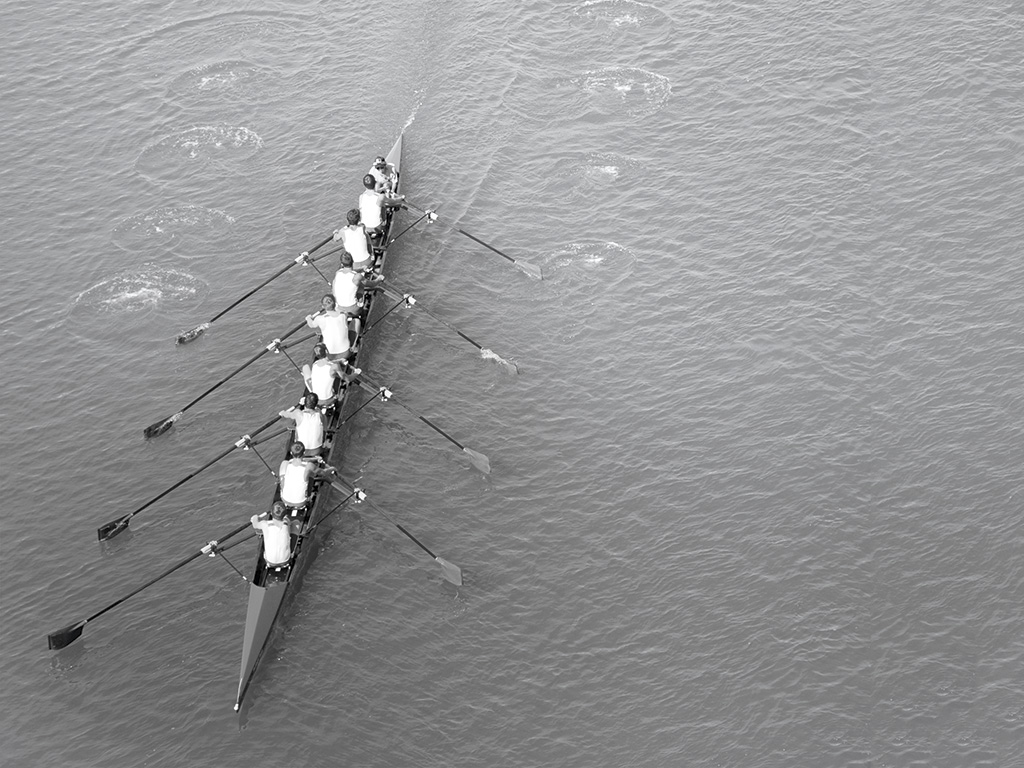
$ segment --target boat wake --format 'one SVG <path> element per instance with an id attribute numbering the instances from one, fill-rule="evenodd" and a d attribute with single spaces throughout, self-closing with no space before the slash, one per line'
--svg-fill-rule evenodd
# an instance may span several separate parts
<path id="1" fill-rule="evenodd" d="M 146 176 L 156 176 L 169 167 L 176 167 L 182 164 L 204 165 L 216 162 L 230 164 L 245 160 L 256 154 L 264 144 L 260 136 L 250 129 L 239 126 L 198 126 L 167 136 L 143 150 L 136 162 L 136 170 Z"/>
<path id="2" fill-rule="evenodd" d="M 112 239 L 115 245 L 126 250 L 134 250 L 144 247 L 171 245 L 181 240 L 193 240 L 204 243 L 208 248 L 210 239 L 226 234 L 235 222 L 234 218 L 223 211 L 195 205 L 163 207 L 127 218 L 114 228 Z"/>
<path id="3" fill-rule="evenodd" d="M 114 276 L 87 289 L 76 296 L 73 302 L 73 310 L 87 314 L 117 313 L 122 314 L 138 314 L 169 303 L 191 303 L 201 296 L 205 286 L 202 281 L 184 272 L 154 265 L 143 265 Z"/>

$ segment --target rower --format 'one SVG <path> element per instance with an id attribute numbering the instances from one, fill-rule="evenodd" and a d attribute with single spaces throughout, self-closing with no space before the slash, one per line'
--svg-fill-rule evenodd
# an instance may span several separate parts
<path id="1" fill-rule="evenodd" d="M 263 537 L 264 558 L 269 568 L 280 568 L 288 565 L 291 557 L 291 531 L 289 523 L 285 518 L 286 506 L 280 501 L 275 501 L 270 512 L 251 516 L 252 525 Z"/>
<path id="2" fill-rule="evenodd" d="M 317 328 L 321 335 L 321 341 L 327 349 L 329 359 L 336 361 L 345 361 L 352 355 L 351 345 L 355 342 L 350 333 L 347 314 L 337 311 L 337 302 L 332 294 L 325 294 L 321 301 L 321 310 L 317 313 L 305 316 L 308 327 Z"/>
<path id="3" fill-rule="evenodd" d="M 299 441 L 294 441 L 290 448 L 290 457 L 282 462 L 279 468 L 280 501 L 287 507 L 298 510 L 304 509 L 309 499 L 310 482 L 331 474 L 331 468 L 325 468 L 322 459 L 314 459 L 305 457 L 305 446 Z"/>
<path id="4" fill-rule="evenodd" d="M 318 406 L 325 409 L 335 405 L 338 384 L 342 379 L 342 368 L 340 364 L 329 359 L 327 348 L 322 344 L 316 344 L 313 349 L 314 360 L 312 364 L 304 364 L 301 370 L 307 389 L 318 397 Z"/>
<path id="5" fill-rule="evenodd" d="M 383 193 L 376 191 L 376 180 L 373 175 L 368 174 L 363 177 L 363 181 L 365 189 L 359 197 L 359 210 L 362 223 L 373 240 L 377 239 L 383 230 L 388 209 L 400 207 L 405 200 L 404 196 Z"/>
<path id="6" fill-rule="evenodd" d="M 319 399 L 315 393 L 307 392 L 298 405 L 279 412 L 279 416 L 290 419 L 296 422 L 295 431 L 295 440 L 304 444 L 306 457 L 315 457 L 321 455 L 325 447 L 323 414 L 318 407 Z"/>
<path id="7" fill-rule="evenodd" d="M 349 209 L 346 215 L 347 226 L 335 231 L 333 238 L 336 241 L 340 239 L 345 250 L 353 258 L 353 268 L 360 272 L 371 269 L 373 265 L 373 257 L 371 253 L 372 244 L 367 229 L 361 224 L 359 208 Z"/>
<path id="8" fill-rule="evenodd" d="M 373 175 L 375 179 L 375 191 L 380 192 L 389 192 L 394 190 L 397 186 L 398 178 L 398 174 L 397 170 L 393 164 L 387 162 L 386 158 L 382 156 L 377 156 L 367 175 Z"/>

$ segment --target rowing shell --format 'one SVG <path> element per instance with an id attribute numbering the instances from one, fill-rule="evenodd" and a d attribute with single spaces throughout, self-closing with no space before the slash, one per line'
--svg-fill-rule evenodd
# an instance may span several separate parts
<path id="1" fill-rule="evenodd" d="M 292 528 L 299 533 L 292 536 L 292 556 L 288 567 L 280 570 L 267 568 L 263 553 L 262 536 L 251 582 L 242 650 L 239 684 L 234 709 L 238 710 L 266 652 L 270 646 L 276 625 L 287 602 L 298 590 L 303 574 L 315 555 L 319 524 L 329 512 L 330 484 L 317 480 L 305 510 L 293 514 Z M 334 433 L 327 461 L 332 466 L 339 467 L 342 441 L 337 433 L 351 393 L 359 390 L 356 384 L 343 385 L 325 426 L 327 433 Z M 361 329 L 366 329 L 376 293 L 371 292 L 366 294 L 359 316 Z M 385 158 L 400 172 L 403 138 L 401 134 Z M 380 269 L 383 265 L 393 217 L 388 217 L 380 242 L 386 248 L 375 256 L 375 268 Z M 361 331 L 350 362 L 355 367 L 361 346 Z"/>

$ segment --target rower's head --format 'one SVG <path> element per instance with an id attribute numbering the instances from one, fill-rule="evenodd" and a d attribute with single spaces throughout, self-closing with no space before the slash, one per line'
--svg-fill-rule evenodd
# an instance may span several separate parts
<path id="1" fill-rule="evenodd" d="M 351 268 L 353 265 L 353 260 L 350 254 L 343 252 L 340 257 L 340 264 L 342 268 Z"/>
<path id="2" fill-rule="evenodd" d="M 363 182 L 364 186 L 368 189 L 374 189 L 376 185 L 376 180 L 374 176 L 370 174 L 368 174 L 363 177 Z"/>
<path id="3" fill-rule="evenodd" d="M 314 393 L 306 393 L 304 400 L 304 407 L 307 409 L 315 409 L 318 407 L 319 401 L 318 395 Z"/>
<path id="4" fill-rule="evenodd" d="M 359 224 L 360 220 L 360 213 L 358 209 L 351 209 L 346 213 L 346 218 L 349 225 L 355 225 Z"/>
<path id="5" fill-rule="evenodd" d="M 385 157 L 381 156 L 376 156 L 374 163 L 374 167 L 378 169 L 383 170 L 387 168 L 387 162 Z"/>
<path id="6" fill-rule="evenodd" d="M 272 518 L 276 520 L 280 520 L 284 517 L 286 510 L 284 503 L 280 501 L 275 501 L 270 512 Z"/>
<path id="7" fill-rule="evenodd" d="M 314 346 L 312 351 L 314 358 L 318 360 L 327 357 L 327 349 L 325 345 L 321 343 L 319 343 Z"/>
<path id="8" fill-rule="evenodd" d="M 302 457 L 305 452 L 305 447 L 303 443 L 299 441 L 296 441 L 291 444 L 290 449 L 290 456 L 293 458 L 297 458 Z"/>
<path id="9" fill-rule="evenodd" d="M 325 294 L 321 300 L 321 307 L 326 310 L 330 311 L 336 309 L 336 300 L 332 294 Z"/>

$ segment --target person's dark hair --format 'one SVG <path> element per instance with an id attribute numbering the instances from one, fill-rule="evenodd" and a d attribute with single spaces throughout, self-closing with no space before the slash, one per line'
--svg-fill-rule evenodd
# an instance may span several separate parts
<path id="1" fill-rule="evenodd" d="M 376 184 L 376 178 L 372 175 L 368 174 L 363 177 L 363 182 L 365 187 L 369 189 L 373 189 Z"/>
<path id="2" fill-rule="evenodd" d="M 302 456 L 305 451 L 305 447 L 303 443 L 299 441 L 296 441 L 291 444 L 290 449 L 290 454 L 293 458 Z"/>
<path id="3" fill-rule="evenodd" d="M 318 407 L 319 400 L 318 396 L 314 393 L 307 393 L 304 399 L 304 403 L 305 407 L 310 409 Z"/>
<path id="4" fill-rule="evenodd" d="M 346 213 L 346 218 L 349 225 L 354 225 L 360 223 L 360 213 L 358 209 L 351 209 Z"/>

